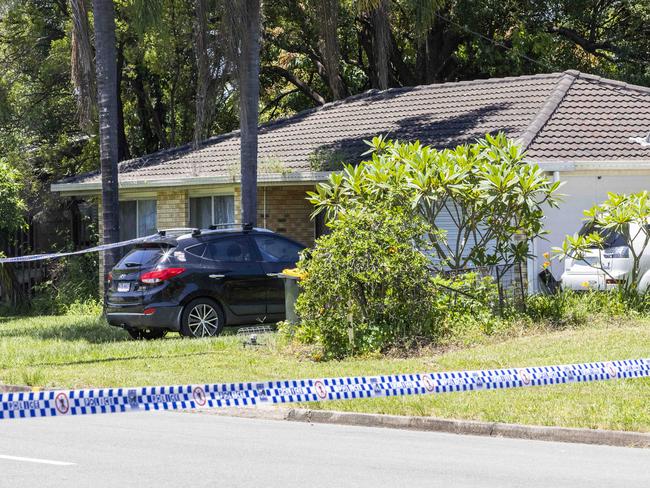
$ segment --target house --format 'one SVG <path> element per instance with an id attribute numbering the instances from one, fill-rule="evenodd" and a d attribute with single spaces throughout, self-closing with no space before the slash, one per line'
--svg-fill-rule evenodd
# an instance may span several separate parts
<path id="1" fill-rule="evenodd" d="M 650 145 L 644 142 L 650 131 L 650 88 L 631 85 L 574 71 L 559 73 L 448 83 L 380 91 L 373 90 L 280 120 L 261 125 L 259 135 L 258 224 L 311 245 L 323 225 L 310 219 L 311 208 L 304 195 L 339 166 L 341 161 L 355 162 L 366 149 L 364 141 L 379 133 L 403 140 L 417 140 L 441 149 L 469 142 L 489 132 L 503 131 L 510 137 L 519 139 L 527 151 L 528 160 L 536 162 L 554 179 L 563 181 L 564 201 L 559 209 L 549 209 L 545 225 L 550 232 L 548 239 L 536 241 L 534 252 L 538 257 L 561 242 L 566 234 L 576 232 L 581 224 L 582 210 L 603 199 L 608 191 L 629 192 L 650 189 Z M 233 132 L 208 139 L 195 149 L 187 145 L 120 163 L 121 235 L 123 239 L 150 234 L 157 228 L 198 226 L 239 220 L 239 133 Z M 51 189 L 64 196 L 87 197 L 100 195 L 100 175 L 93 172 L 53 184 Z M 541 261 L 536 257 L 528 263 L 529 286 L 534 287 Z M 557 278 L 561 272 L 561 265 L 554 262 L 552 270 Z"/>

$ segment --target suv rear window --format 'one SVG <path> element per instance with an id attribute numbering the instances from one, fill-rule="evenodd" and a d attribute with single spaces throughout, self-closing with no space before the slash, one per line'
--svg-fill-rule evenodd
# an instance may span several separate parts
<path id="1" fill-rule="evenodd" d="M 137 248 L 133 249 L 123 258 L 116 267 L 122 269 L 126 268 L 145 267 L 154 266 L 163 254 L 163 249 L 159 247 L 149 247 L 145 248 Z"/>

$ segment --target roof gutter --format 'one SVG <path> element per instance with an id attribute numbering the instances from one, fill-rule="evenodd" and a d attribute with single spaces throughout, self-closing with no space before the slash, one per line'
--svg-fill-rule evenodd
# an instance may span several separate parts
<path id="1" fill-rule="evenodd" d="M 543 171 L 554 172 L 601 171 L 633 170 L 650 171 L 650 160 L 588 161 L 542 161 L 526 160 L 525 162 L 537 164 Z M 240 184 L 240 176 L 223 175 L 221 176 L 148 179 L 120 181 L 119 185 L 120 189 L 148 189 L 187 186 L 222 186 L 236 184 Z M 321 182 L 327 180 L 334 171 L 311 172 L 271 173 L 258 174 L 258 183 L 264 186 L 309 184 Z M 55 183 L 51 185 L 51 191 L 67 195 L 95 194 L 101 191 L 101 182 L 91 182 L 87 183 Z"/>
<path id="2" fill-rule="evenodd" d="M 585 161 L 540 161 L 528 160 L 525 162 L 536 163 L 543 171 L 556 172 L 600 171 L 635 170 L 645 171 L 650 169 L 650 160 L 619 160 L 615 161 L 609 160 L 599 161 L 595 160 Z"/>
<path id="3" fill-rule="evenodd" d="M 149 189 L 184 186 L 229 185 L 241 183 L 240 176 L 221 175 L 223 176 L 169 178 L 129 180 L 119 182 L 119 188 L 125 190 L 134 188 L 141 189 Z M 277 185 L 290 185 L 314 183 L 325 181 L 333 172 L 326 171 L 322 172 L 265 173 L 258 175 L 258 183 L 268 186 Z M 101 190 L 101 182 L 89 182 L 85 183 L 52 183 L 51 191 L 67 195 L 74 195 L 96 193 Z"/>

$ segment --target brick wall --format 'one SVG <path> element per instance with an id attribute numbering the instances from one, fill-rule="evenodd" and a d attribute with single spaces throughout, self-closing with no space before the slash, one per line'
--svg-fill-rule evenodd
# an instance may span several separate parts
<path id="1" fill-rule="evenodd" d="M 189 205 L 188 192 L 185 190 L 162 190 L 157 192 L 157 229 L 165 229 L 185 227 L 189 227 Z"/>
<path id="2" fill-rule="evenodd" d="M 314 207 L 305 199 L 307 191 L 313 190 L 313 186 L 269 186 L 258 188 L 257 206 L 258 208 L 257 225 L 285 235 L 297 241 L 309 246 L 313 245 L 314 239 L 314 222 L 309 218 Z M 239 186 L 235 190 L 235 218 L 237 223 L 241 223 L 241 192 Z"/>

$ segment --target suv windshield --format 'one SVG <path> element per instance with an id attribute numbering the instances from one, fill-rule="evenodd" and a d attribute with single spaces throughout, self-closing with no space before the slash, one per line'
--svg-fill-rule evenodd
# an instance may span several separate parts
<path id="1" fill-rule="evenodd" d="M 163 249 L 159 247 L 148 247 L 144 248 L 136 248 L 130 251 L 119 263 L 116 267 L 122 269 L 126 268 L 145 267 L 149 267 L 155 265 L 162 255 L 163 253 Z"/>
<path id="2" fill-rule="evenodd" d="M 626 238 L 621 234 L 610 229 L 603 229 L 597 226 L 592 223 L 588 223 L 583 226 L 579 232 L 579 236 L 585 236 L 597 232 L 604 240 L 604 249 L 616 247 L 626 246 Z"/>

